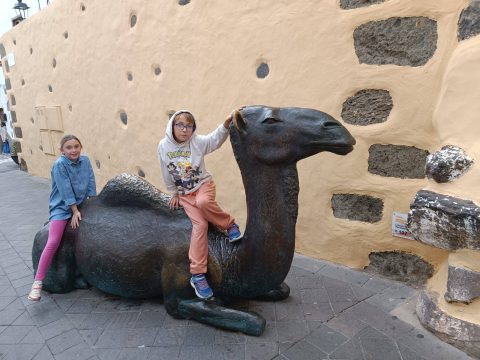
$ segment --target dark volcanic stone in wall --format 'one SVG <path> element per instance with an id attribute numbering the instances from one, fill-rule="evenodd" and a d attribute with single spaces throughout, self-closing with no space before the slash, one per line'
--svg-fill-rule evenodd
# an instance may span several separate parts
<path id="1" fill-rule="evenodd" d="M 358 27 L 354 32 L 354 44 L 356 53 L 360 63 L 383 65 L 381 64 L 392 64 L 404 66 L 422 66 L 432 57 L 435 52 L 437 45 L 437 22 L 426 17 L 394 17 L 386 20 L 369 22 Z"/>
<path id="2" fill-rule="evenodd" d="M 5 57 L 6 56 L 6 52 L 3 44 L 0 44 L 0 59 Z"/>
<path id="3" fill-rule="evenodd" d="M 350 194 L 334 194 L 331 200 L 331 204 L 334 216 L 338 218 L 373 223 L 380 221 L 382 219 L 383 211 L 383 200 L 381 199 L 366 195 Z"/>
<path id="4" fill-rule="evenodd" d="M 385 0 L 340 0 L 340 6 L 341 8 L 346 10 L 348 9 L 352 9 L 369 6 L 371 5 L 385 2 Z"/>
<path id="5" fill-rule="evenodd" d="M 370 264 L 364 269 L 368 272 L 382 275 L 388 278 L 399 281 L 404 282 L 409 285 L 418 287 L 424 285 L 428 279 L 434 274 L 434 267 L 419 256 L 400 251 L 386 251 L 384 252 L 373 252 L 369 254 Z"/>
<path id="6" fill-rule="evenodd" d="M 442 147 L 439 151 L 435 152 L 427 157 L 426 166 L 426 176 L 433 179 L 439 183 L 443 183 L 451 181 L 459 177 L 469 169 L 473 163 L 473 159 L 466 154 L 464 150 L 458 147 L 450 145 Z"/>
<path id="7" fill-rule="evenodd" d="M 363 126 L 372 124 L 381 123 L 386 121 L 393 107 L 392 99 L 388 91 L 376 89 L 366 89 L 357 92 L 354 96 L 348 98 L 343 104 L 342 113 L 342 117 L 345 122 L 350 124 Z"/>
<path id="8" fill-rule="evenodd" d="M 439 248 L 452 250 L 466 248 L 464 249 L 480 250 L 480 209 L 474 202 L 425 190 L 420 190 L 411 204 L 408 216 L 407 226 L 414 239 L 420 242 Z"/>
<path id="9" fill-rule="evenodd" d="M 468 303 L 472 302 L 475 298 L 480 297 L 480 273 L 466 268 L 451 266 L 449 266 L 447 286 L 447 291 L 444 296 L 446 301 L 451 302 L 457 302 Z"/>
<path id="10" fill-rule="evenodd" d="M 472 0 L 468 6 L 463 10 L 459 18 L 458 25 L 458 32 L 457 36 L 459 41 L 464 40 L 470 37 L 478 35 L 480 32 L 480 0 Z"/>
<path id="11" fill-rule="evenodd" d="M 14 127 L 14 133 L 17 138 L 23 138 L 23 135 L 21 127 Z"/>
<path id="12" fill-rule="evenodd" d="M 5 78 L 5 85 L 7 90 L 10 90 L 11 88 L 11 83 L 9 78 Z"/>
<path id="13" fill-rule="evenodd" d="M 374 144 L 369 148 L 368 171 L 371 173 L 382 176 L 404 178 L 421 179 L 425 177 L 425 163 L 428 155 L 428 151 L 409 146 L 397 145 L 390 145 Z"/>

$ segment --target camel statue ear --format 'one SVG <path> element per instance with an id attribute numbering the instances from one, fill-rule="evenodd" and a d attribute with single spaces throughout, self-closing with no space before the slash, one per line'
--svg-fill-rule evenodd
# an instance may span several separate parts
<path id="1" fill-rule="evenodd" d="M 232 114 L 233 122 L 235 127 L 241 132 L 246 132 L 246 123 L 241 114 L 239 110 L 234 110 L 234 111 Z"/>

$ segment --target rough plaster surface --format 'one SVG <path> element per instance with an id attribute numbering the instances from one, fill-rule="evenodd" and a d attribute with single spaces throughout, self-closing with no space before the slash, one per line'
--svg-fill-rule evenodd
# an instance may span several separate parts
<path id="1" fill-rule="evenodd" d="M 374 223 L 379 221 L 382 219 L 383 211 L 383 200 L 381 199 L 366 195 L 352 194 L 334 194 L 331 201 L 333 213 L 335 217 L 344 219 Z"/>
<path id="2" fill-rule="evenodd" d="M 469 4 L 466 8 L 462 10 L 458 23 L 458 40 L 460 41 L 478 35 L 480 32 L 480 0 L 471 0 Z"/>
<path id="3" fill-rule="evenodd" d="M 425 177 L 425 164 L 428 153 L 428 151 L 414 147 L 399 145 L 392 145 L 374 144 L 369 148 L 368 171 L 373 174 L 389 177 L 407 178 L 416 179 L 421 179 Z"/>
<path id="4" fill-rule="evenodd" d="M 472 166 L 474 162 L 472 158 L 466 154 L 464 150 L 456 146 L 446 145 L 440 150 L 429 155 L 426 161 L 426 174 L 428 178 L 431 178 L 440 183 L 450 182 L 459 177 L 464 173 Z"/>
<path id="5" fill-rule="evenodd" d="M 411 205 L 411 209 L 408 215 L 408 228 L 415 240 L 439 248 L 452 250 L 465 248 L 466 249 L 476 250 L 480 249 L 480 209 L 474 202 L 425 190 L 420 190 Z"/>
<path id="6" fill-rule="evenodd" d="M 355 51 L 361 63 L 382 65 L 387 64 L 391 64 L 403 66 L 421 66 L 426 64 L 429 59 L 433 56 L 437 47 L 437 24 L 435 20 L 425 17 L 393 17 L 386 20 L 375 21 L 369 22 L 358 27 L 354 33 Z"/>
<path id="7" fill-rule="evenodd" d="M 457 318 L 450 315 L 441 309 L 438 302 L 439 294 L 434 292 L 424 291 L 419 296 L 416 308 L 416 312 L 420 321 L 425 327 L 443 340 L 461 349 L 470 355 L 479 358 L 480 356 L 480 325 Z"/>
<path id="8" fill-rule="evenodd" d="M 447 291 L 444 296 L 447 302 L 456 302 L 471 303 L 476 298 L 480 297 L 480 272 L 473 271 L 469 269 L 455 266 L 449 266 L 448 273 Z"/>
<path id="9" fill-rule="evenodd" d="M 392 109 L 393 105 L 392 98 L 387 90 L 371 89 L 366 89 L 358 92 L 353 96 L 348 98 L 343 104 L 342 109 L 342 118 L 347 124 L 359 125 L 363 126 L 372 124 L 381 123 L 386 121 Z"/>
<path id="10" fill-rule="evenodd" d="M 385 252 L 373 252 L 369 255 L 370 263 L 365 269 L 368 272 L 379 274 L 391 279 L 403 282 L 411 286 L 417 287 L 425 285 L 426 281 L 434 274 L 434 267 L 429 263 L 417 255 L 404 252 L 394 251 L 387 251 Z"/>

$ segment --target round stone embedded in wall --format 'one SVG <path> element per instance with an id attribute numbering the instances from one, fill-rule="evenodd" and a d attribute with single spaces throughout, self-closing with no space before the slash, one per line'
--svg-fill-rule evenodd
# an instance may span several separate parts
<path id="1" fill-rule="evenodd" d="M 53 89 L 51 85 L 48 85 L 48 88 L 49 92 L 53 92 Z"/>
<path id="2" fill-rule="evenodd" d="M 57 64 L 56 60 L 57 59 L 53 58 L 52 63 L 52 67 L 55 68 Z"/>
<path id="3" fill-rule="evenodd" d="M 16 45 L 17 44 L 16 39 L 13 39 L 13 44 Z"/>
<path id="4" fill-rule="evenodd" d="M 33 117 L 31 117 L 30 120 L 33 125 L 35 122 Z"/>
<path id="5" fill-rule="evenodd" d="M 128 118 L 126 112 L 122 111 L 120 111 L 120 115 L 119 113 L 120 119 L 124 125 L 127 125 L 128 121 Z"/>
<path id="6" fill-rule="evenodd" d="M 31 56 L 33 53 L 33 49 L 34 48 L 30 47 L 30 52 Z"/>
<path id="7" fill-rule="evenodd" d="M 65 31 L 63 35 L 65 39 L 68 39 L 69 35 L 68 31 Z"/>
<path id="8" fill-rule="evenodd" d="M 85 5 L 82 3 L 81 2 L 80 8 L 83 13 L 86 9 Z"/>
<path id="9" fill-rule="evenodd" d="M 433 179 L 439 183 L 444 183 L 452 181 L 459 177 L 469 169 L 473 164 L 473 159 L 469 156 L 466 153 L 462 148 L 456 146 L 448 145 L 443 147 L 438 151 L 431 154 L 427 157 L 426 166 L 426 171 L 427 177 Z"/>
<path id="10" fill-rule="evenodd" d="M 133 81 L 133 76 L 131 72 L 128 72 L 127 75 L 127 80 L 129 81 Z"/>
<path id="11" fill-rule="evenodd" d="M 458 23 L 458 29 L 457 36 L 459 41 L 478 35 L 480 32 L 480 1 L 470 1 L 470 4 L 461 12 Z"/>
<path id="12" fill-rule="evenodd" d="M 99 170 L 101 166 L 101 164 L 99 160 L 95 160 L 96 165 Z"/>
<path id="13" fill-rule="evenodd" d="M 419 287 L 425 284 L 429 278 L 434 274 L 434 267 L 419 256 L 402 251 L 385 251 L 383 252 L 373 252 L 369 254 L 370 263 L 365 269 L 367 272 L 381 275 L 394 280 L 404 282 L 410 286 Z"/>
<path id="14" fill-rule="evenodd" d="M 137 172 L 140 177 L 145 178 L 146 174 L 145 173 L 142 169 L 137 167 L 138 168 L 138 172 Z"/>
<path id="15" fill-rule="evenodd" d="M 384 204 L 382 199 L 366 195 L 354 194 L 333 194 L 331 201 L 331 206 L 335 217 L 345 219 L 373 223 L 380 221 L 383 215 L 383 210 Z"/>
<path id="16" fill-rule="evenodd" d="M 437 21 L 424 17 L 394 17 L 386 20 L 372 21 L 357 27 L 354 32 L 354 41 L 355 51 L 360 63 L 380 65 L 386 64 L 390 64 L 415 67 L 425 65 L 429 59 L 433 56 L 437 47 Z"/>
<path id="17" fill-rule="evenodd" d="M 68 108 L 70 112 L 72 112 L 73 108 L 71 104 L 68 104 Z"/>
<path id="18" fill-rule="evenodd" d="M 341 116 L 346 123 L 356 125 L 362 126 L 385 122 L 387 119 L 393 107 L 392 98 L 387 90 L 366 89 L 357 92 L 354 96 L 348 98 L 343 104 Z"/>
<path id="19" fill-rule="evenodd" d="M 269 73 L 269 65 L 263 62 L 257 67 L 256 74 L 257 78 L 258 78 L 262 79 L 267 77 Z"/>
<path id="20" fill-rule="evenodd" d="M 42 152 L 43 150 L 43 146 L 41 145 L 39 145 L 39 148 Z"/>
<path id="21" fill-rule="evenodd" d="M 186 5 L 190 3 L 190 0 L 179 0 L 178 3 L 178 4 L 184 6 L 182 5 Z"/>
<path id="22" fill-rule="evenodd" d="M 22 157 L 20 160 L 20 170 L 27 172 L 28 172 L 28 167 L 26 162 Z"/>
<path id="23" fill-rule="evenodd" d="M 25 81 L 23 78 L 21 81 L 21 85 L 24 86 L 25 85 Z"/>
<path id="24" fill-rule="evenodd" d="M 374 144 L 369 148 L 368 171 L 373 174 L 388 177 L 406 178 L 417 179 L 421 179 L 425 177 L 425 167 L 426 159 L 429 153 L 428 151 L 411 146 Z"/>
<path id="25" fill-rule="evenodd" d="M 340 7 L 345 10 L 358 8 L 362 7 L 366 7 L 371 5 L 381 3 L 385 1 L 386 0 L 340 0 Z"/>
<path id="26" fill-rule="evenodd" d="M 155 75 L 158 76 L 161 74 L 161 70 L 159 66 L 158 65 L 154 65 L 153 70 Z"/>
<path id="27" fill-rule="evenodd" d="M 137 15 L 135 14 L 131 14 L 130 19 L 130 27 L 132 28 L 136 25 L 137 21 Z"/>

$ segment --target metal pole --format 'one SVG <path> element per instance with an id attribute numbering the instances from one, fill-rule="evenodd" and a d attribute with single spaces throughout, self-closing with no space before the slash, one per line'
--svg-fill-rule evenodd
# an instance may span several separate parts
<path id="1" fill-rule="evenodd" d="M 41 10 L 40 1 L 41 0 L 37 0 L 38 2 L 39 12 Z"/>

